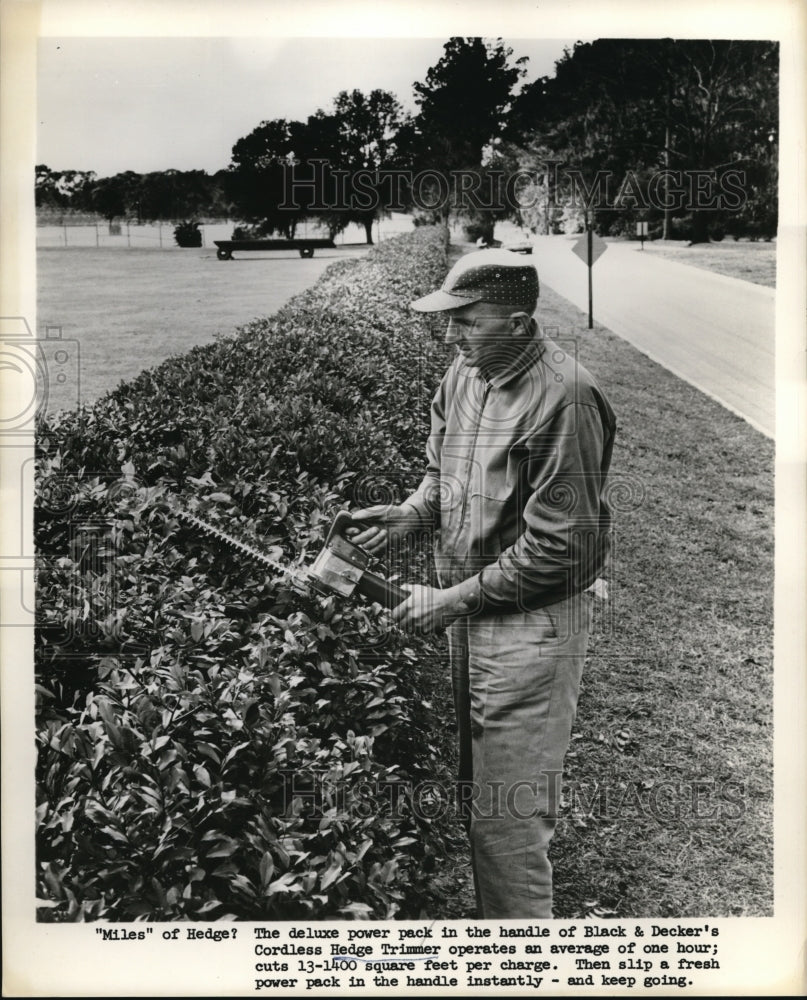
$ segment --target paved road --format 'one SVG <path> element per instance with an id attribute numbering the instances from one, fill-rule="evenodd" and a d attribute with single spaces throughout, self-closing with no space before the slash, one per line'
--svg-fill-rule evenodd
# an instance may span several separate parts
<path id="1" fill-rule="evenodd" d="M 638 243 L 610 243 L 593 268 L 594 319 L 634 345 L 638 349 L 748 421 L 766 436 L 773 438 L 775 423 L 775 365 L 774 290 L 641 252 Z M 586 313 L 588 309 L 586 265 L 571 251 L 577 237 L 535 236 L 533 258 L 543 282 Z"/>

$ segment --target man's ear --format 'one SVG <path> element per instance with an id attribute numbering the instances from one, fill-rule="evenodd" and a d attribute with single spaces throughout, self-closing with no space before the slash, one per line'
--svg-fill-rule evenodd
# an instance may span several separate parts
<path id="1" fill-rule="evenodd" d="M 533 332 L 533 324 L 532 317 L 524 311 L 513 312 L 509 317 L 510 331 L 513 337 L 531 336 Z"/>

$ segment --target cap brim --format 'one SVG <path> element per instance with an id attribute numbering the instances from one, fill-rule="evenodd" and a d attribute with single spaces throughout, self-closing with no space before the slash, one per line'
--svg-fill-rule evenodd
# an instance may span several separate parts
<path id="1" fill-rule="evenodd" d="M 438 290 L 412 302 L 410 306 L 413 310 L 424 312 L 431 312 L 446 311 L 468 305 L 481 300 L 482 293 L 472 293 L 468 295 L 456 295 L 440 290 Z"/>

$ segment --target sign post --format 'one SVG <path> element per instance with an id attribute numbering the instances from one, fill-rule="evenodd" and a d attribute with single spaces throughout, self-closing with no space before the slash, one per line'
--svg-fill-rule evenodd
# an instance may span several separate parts
<path id="1" fill-rule="evenodd" d="M 645 238 L 648 236 L 648 223 L 645 221 L 636 222 L 636 233 L 639 237 L 641 242 L 641 249 L 643 252 Z"/>
<path id="2" fill-rule="evenodd" d="M 588 328 L 593 329 L 593 271 L 592 248 L 592 240 L 593 234 L 589 224 L 587 231 L 587 259 L 588 281 Z"/>
<path id="3" fill-rule="evenodd" d="M 588 328 L 593 329 L 593 288 L 592 269 L 595 262 L 607 248 L 607 244 L 593 232 L 586 218 L 586 233 L 573 245 L 572 250 L 588 266 Z"/>

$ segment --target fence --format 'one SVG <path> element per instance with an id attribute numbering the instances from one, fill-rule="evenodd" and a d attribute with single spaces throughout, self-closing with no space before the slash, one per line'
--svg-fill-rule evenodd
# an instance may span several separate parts
<path id="1" fill-rule="evenodd" d="M 170 222 L 140 223 L 135 220 L 123 220 L 109 224 L 105 221 L 94 223 L 71 223 L 38 225 L 36 229 L 36 248 L 123 248 L 178 249 L 173 236 L 175 224 Z M 402 213 L 393 213 L 391 218 L 381 220 L 373 226 L 373 238 L 378 241 L 412 229 L 412 218 Z M 230 220 L 200 224 L 203 247 L 212 248 L 214 240 L 226 240 L 232 238 L 233 228 L 240 223 Z M 336 237 L 337 245 L 366 242 L 364 227 L 352 225 Z M 315 235 L 324 235 L 312 225 L 303 227 L 297 232 L 300 236 Z"/>
<path id="2" fill-rule="evenodd" d="M 170 222 L 140 223 L 134 220 L 122 220 L 118 222 L 77 223 L 73 224 L 66 222 L 60 225 L 38 225 L 36 232 L 37 248 L 91 247 L 118 248 L 151 248 L 160 249 L 177 248 L 173 235 L 175 224 Z M 234 223 L 224 222 L 200 225 L 203 246 L 212 246 L 212 240 L 229 238 Z"/>

